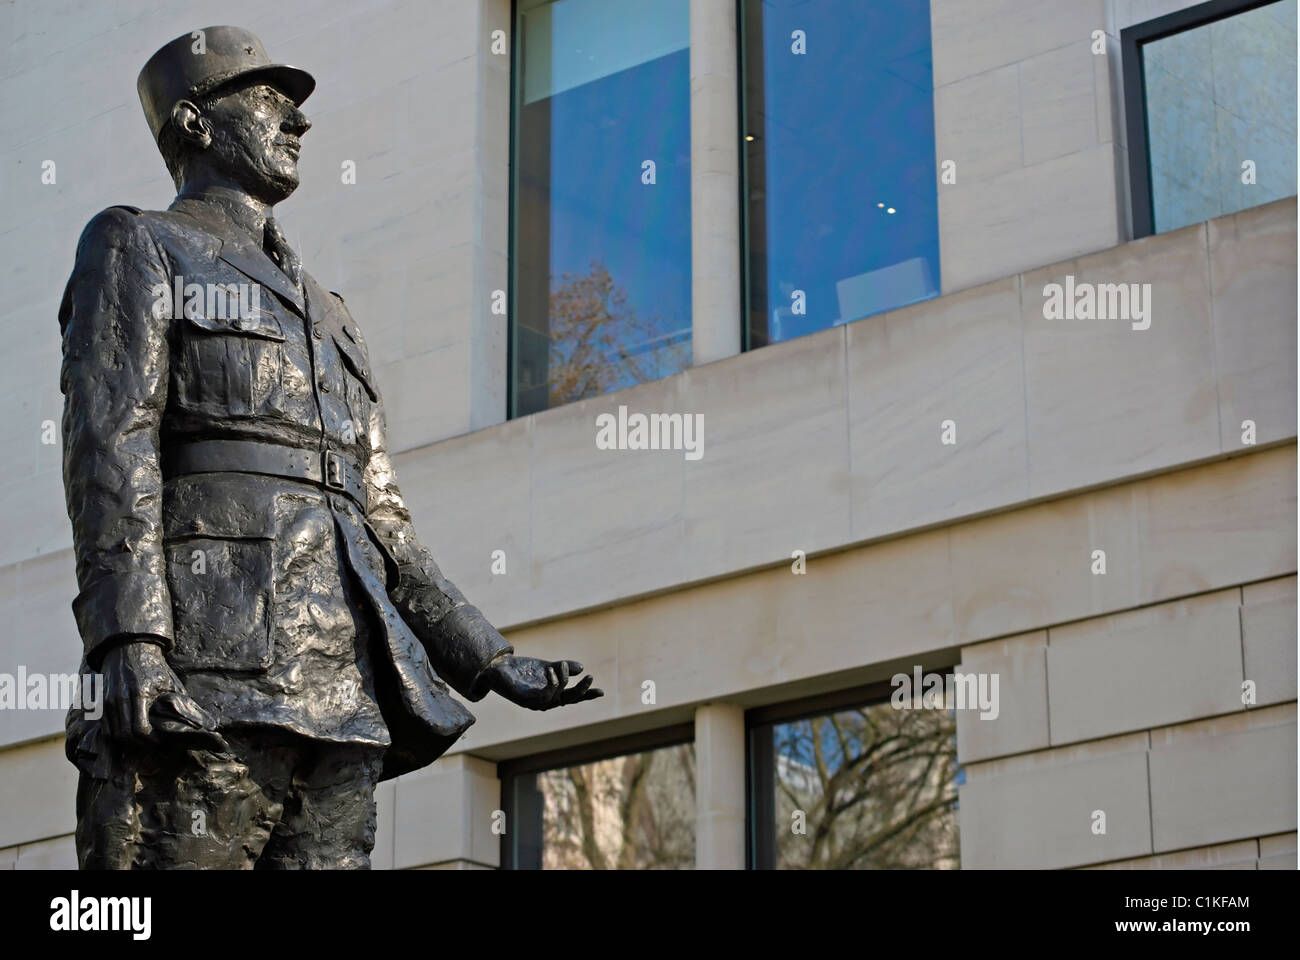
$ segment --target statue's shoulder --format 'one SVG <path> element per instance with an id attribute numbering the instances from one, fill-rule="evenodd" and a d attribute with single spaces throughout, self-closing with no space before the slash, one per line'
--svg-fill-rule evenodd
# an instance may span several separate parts
<path id="1" fill-rule="evenodd" d="M 351 315 L 350 310 L 343 295 L 336 291 L 330 290 L 329 292 L 331 299 L 335 306 L 341 310 L 343 316 L 351 320 Z"/>
<path id="2" fill-rule="evenodd" d="M 103 209 L 88 222 L 87 227 L 114 228 L 132 230 L 149 229 L 165 226 L 194 228 L 198 226 L 193 218 L 180 211 L 171 209 L 149 210 L 126 204 L 117 204 Z"/>
<path id="3" fill-rule="evenodd" d="M 79 259 L 83 254 L 91 254 L 111 246 L 120 246 L 133 242 L 145 241 L 150 235 L 150 223 L 161 211 L 147 211 L 131 205 L 115 205 L 106 208 L 91 218 L 82 232 L 78 248 Z"/>
<path id="4" fill-rule="evenodd" d="M 148 210 L 132 205 L 121 204 L 107 207 L 90 219 L 82 233 L 77 250 L 77 260 L 95 260 L 111 250 L 133 250 L 138 254 L 161 256 L 163 252 L 186 248 L 196 243 L 202 246 L 211 244 L 211 233 L 193 219 L 176 210 Z"/>
<path id="5" fill-rule="evenodd" d="M 140 208 L 128 205 L 113 205 L 102 210 L 91 218 L 83 231 L 83 235 L 106 231 L 125 230 L 129 231 L 138 229 L 136 221 L 144 217 L 146 212 Z"/>
<path id="6" fill-rule="evenodd" d="M 153 212 L 129 205 L 114 205 L 101 210 L 88 221 L 77 243 L 74 266 L 66 286 L 59 313 L 61 329 L 65 329 L 70 319 L 74 301 L 80 298 L 94 297 L 96 302 L 102 301 L 101 286 L 129 283 L 147 271 L 154 272 L 164 259 L 147 221 Z"/>

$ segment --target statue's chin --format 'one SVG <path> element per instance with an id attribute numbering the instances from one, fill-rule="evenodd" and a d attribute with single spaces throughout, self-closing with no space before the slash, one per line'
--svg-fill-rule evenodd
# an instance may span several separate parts
<path id="1" fill-rule="evenodd" d="M 299 186 L 299 178 L 296 170 L 291 172 L 274 174 L 261 178 L 254 184 L 250 185 L 249 192 L 267 204 L 273 205 L 289 197 Z"/>

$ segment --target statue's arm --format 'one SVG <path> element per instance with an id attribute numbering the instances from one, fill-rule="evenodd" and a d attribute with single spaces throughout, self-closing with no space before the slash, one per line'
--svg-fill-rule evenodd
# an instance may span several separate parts
<path id="1" fill-rule="evenodd" d="M 169 282 L 165 258 L 141 217 L 124 208 L 109 208 L 92 219 L 83 232 L 59 312 L 63 355 L 60 384 L 65 398 L 63 417 L 63 470 L 67 507 L 73 533 L 79 593 L 72 604 L 89 664 L 95 669 L 106 650 L 122 640 L 151 640 L 169 649 L 173 630 L 162 542 L 162 480 L 159 459 L 159 427 L 168 394 L 168 318 L 154 316 L 156 285 Z"/>
<path id="2" fill-rule="evenodd" d="M 387 447 L 385 420 L 381 403 L 374 404 L 370 427 L 371 452 L 365 471 L 369 520 L 398 567 L 399 580 L 389 593 L 404 619 L 422 642 L 437 672 L 465 697 L 475 702 L 490 692 L 492 679 L 487 667 L 514 653 L 511 645 L 442 573 L 429 552 L 417 540 L 410 515 L 398 486 Z"/>

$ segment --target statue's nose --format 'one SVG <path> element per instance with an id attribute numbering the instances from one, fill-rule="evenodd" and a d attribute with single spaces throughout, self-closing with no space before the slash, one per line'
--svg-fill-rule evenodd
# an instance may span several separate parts
<path id="1" fill-rule="evenodd" d="M 295 108 L 293 110 L 282 125 L 284 131 L 300 137 L 308 131 L 312 125 L 309 119 L 299 109 Z"/>

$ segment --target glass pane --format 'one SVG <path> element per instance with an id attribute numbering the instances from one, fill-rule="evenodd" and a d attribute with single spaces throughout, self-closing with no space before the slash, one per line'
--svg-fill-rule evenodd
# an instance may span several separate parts
<path id="1" fill-rule="evenodd" d="M 776 867 L 788 869 L 957 869 L 960 855 L 956 807 L 960 771 L 956 762 L 956 719 L 952 710 L 898 709 L 883 703 L 755 730 L 755 735 L 771 737 L 772 745 Z"/>
<path id="2" fill-rule="evenodd" d="M 1142 45 L 1153 216 L 1156 233 L 1166 231 L 1296 194 L 1297 92 L 1297 0 L 1283 0 Z"/>
<path id="3" fill-rule="evenodd" d="M 748 347 L 785 340 L 938 295 L 940 282 L 929 1 L 919 0 L 744 0 L 746 233 Z"/>
<path id="4" fill-rule="evenodd" d="M 545 869 L 689 869 L 694 867 L 695 823 L 695 769 L 693 744 L 685 744 L 534 774 L 528 791 L 538 798 L 541 816 L 541 850 L 532 852 L 533 859 L 520 858 L 520 867 L 540 865 Z"/>
<path id="5" fill-rule="evenodd" d="M 689 365 L 691 350 L 689 35 L 688 0 L 557 0 L 551 3 L 520 2 L 518 21 L 513 240 L 512 416 L 522 415 L 676 373 Z"/>

